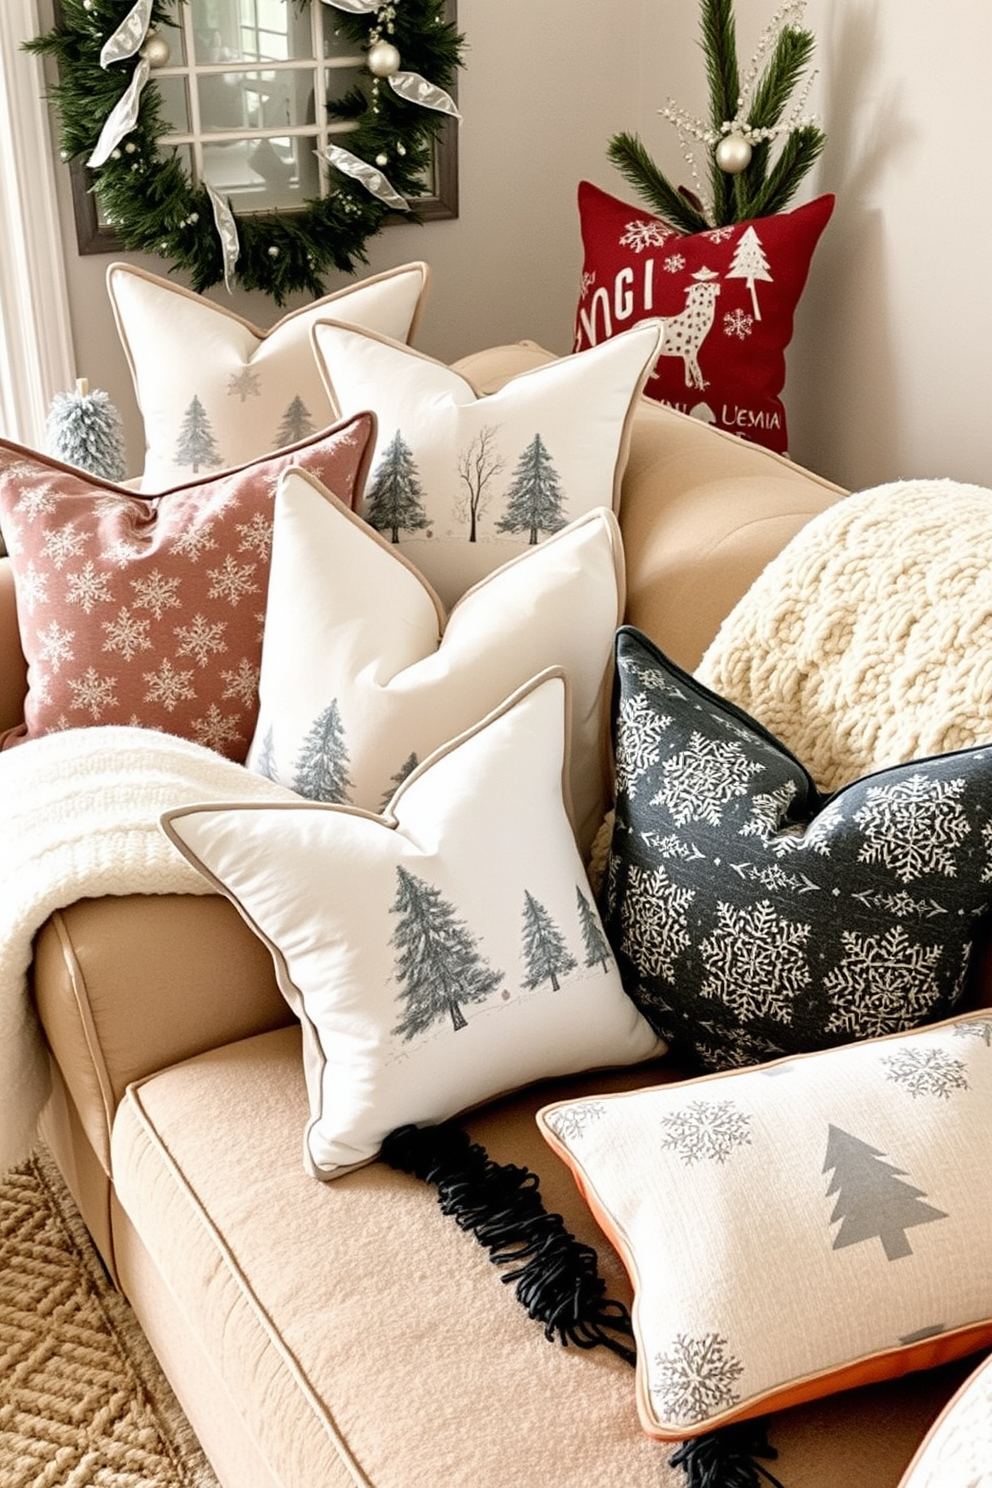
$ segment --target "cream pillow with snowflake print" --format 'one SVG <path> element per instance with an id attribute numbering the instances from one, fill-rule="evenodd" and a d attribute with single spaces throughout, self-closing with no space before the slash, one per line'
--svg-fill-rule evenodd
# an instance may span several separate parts
<path id="1" fill-rule="evenodd" d="M 7 539 L 14 576 L 21 643 L 29 670 L 23 724 L 5 735 L 4 747 L 62 729 L 111 724 L 134 725 L 180 735 L 244 763 L 255 727 L 275 492 L 280 475 L 292 465 L 306 469 L 350 506 L 363 488 L 374 431 L 374 418 L 366 414 L 337 425 L 304 442 L 234 470 L 213 474 L 150 498 L 96 478 L 22 446 L 0 440 L 0 523 Z"/>
<path id="2" fill-rule="evenodd" d="M 937 1365 L 992 1344 L 992 1274 L 986 1262 L 992 1178 L 987 1152 L 992 1108 L 992 1014 L 985 1010 L 929 1028 L 732 1072 L 637 1091 L 552 1103 L 537 1115 L 543 1136 L 570 1167 L 597 1220 L 621 1256 L 634 1284 L 633 1322 L 637 1346 L 636 1394 L 640 1421 L 652 1437 L 678 1440 L 846 1389 Z"/>
<path id="3" fill-rule="evenodd" d="M 660 345 L 661 325 L 650 321 L 585 357 L 562 357 L 510 379 L 495 392 L 482 396 L 461 373 L 407 347 L 326 319 L 313 325 L 313 346 L 332 401 L 341 414 L 372 408 L 378 419 L 377 444 L 361 515 L 423 573 L 449 608 L 475 583 L 514 556 L 531 548 L 594 508 L 618 508 L 634 409 Z"/>
<path id="4" fill-rule="evenodd" d="M 531 1081 L 584 1069 L 636 1063 L 663 1052 L 661 1043 L 622 991 L 563 805 L 566 720 L 565 679 L 553 670 L 539 675 L 478 724 L 424 761 L 399 788 L 385 816 L 329 804 L 206 807 L 170 812 L 162 821 L 169 836 L 218 891 L 227 895 L 271 950 L 283 995 L 302 1021 L 310 1116 L 304 1144 L 306 1166 L 316 1177 L 331 1178 L 375 1157 L 386 1134 L 406 1123 L 435 1122 Z"/>
<path id="5" fill-rule="evenodd" d="M 158 492 L 179 482 L 241 464 L 319 433 L 336 420 L 311 350 L 309 333 L 315 320 L 329 316 L 405 342 L 414 332 L 430 278 L 427 264 L 416 261 L 357 282 L 289 313 L 267 330 L 261 330 L 226 307 L 167 280 L 122 262 L 109 265 L 107 288 L 144 425 L 145 448 L 141 490 Z"/>
<path id="6" fill-rule="evenodd" d="M 869 775 L 823 797 L 802 763 L 759 723 L 676 667 L 646 636 L 628 626 L 617 633 L 612 728 L 616 766 L 616 808 L 603 894 L 604 918 L 628 992 L 662 1036 L 705 1068 L 718 1069 L 906 1029 L 948 1015 L 961 995 L 975 928 L 992 907 L 992 746 L 925 757 Z"/>

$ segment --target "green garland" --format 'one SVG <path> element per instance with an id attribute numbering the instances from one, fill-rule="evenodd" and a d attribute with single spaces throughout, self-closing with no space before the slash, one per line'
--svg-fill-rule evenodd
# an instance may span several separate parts
<path id="1" fill-rule="evenodd" d="M 162 101 L 153 71 L 142 93 L 136 126 L 105 164 L 91 171 L 92 186 L 104 214 L 127 250 L 155 253 L 186 274 L 197 293 L 224 279 L 223 254 L 207 190 L 194 182 L 175 151 L 167 152 L 161 143 L 172 127 L 162 117 Z M 380 232 L 393 210 L 353 179 L 334 170 L 335 182 L 327 197 L 307 200 L 299 210 L 247 214 L 236 219 L 240 249 L 234 277 L 243 288 L 269 293 L 280 306 L 292 292 L 324 293 L 323 276 L 333 269 L 351 274 L 366 260 L 365 241 Z M 26 43 L 27 49 L 56 59 L 60 78 L 49 93 L 60 115 L 60 147 L 64 160 L 86 159 L 93 153 L 104 122 L 130 84 L 136 58 L 100 67 L 100 50 L 131 9 L 132 0 L 61 0 L 62 18 L 51 31 Z M 405 197 L 416 196 L 431 162 L 434 142 L 445 121 L 441 113 L 404 100 L 369 74 L 370 86 L 355 89 L 333 108 L 333 117 L 352 119 L 357 127 L 340 139 L 347 149 L 368 163 L 386 158 L 389 183 Z M 462 60 L 463 38 L 444 16 L 444 0 L 385 0 L 378 13 L 333 12 L 343 33 L 365 51 L 376 28 L 399 50 L 404 68 L 449 91 Z M 153 0 L 150 29 L 175 23 L 178 0 Z M 291 0 L 304 9 L 311 0 Z"/>

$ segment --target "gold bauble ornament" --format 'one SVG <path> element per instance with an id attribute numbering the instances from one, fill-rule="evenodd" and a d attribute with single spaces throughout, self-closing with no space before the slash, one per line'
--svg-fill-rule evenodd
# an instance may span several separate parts
<path id="1" fill-rule="evenodd" d="M 715 150 L 716 163 L 722 171 L 728 174 L 735 175 L 746 169 L 752 159 L 752 146 L 746 138 L 737 134 L 728 134 L 717 143 Z"/>
<path id="2" fill-rule="evenodd" d="M 401 58 L 398 50 L 391 42 L 380 40 L 375 43 L 369 48 L 366 60 L 369 69 L 376 77 L 387 78 L 395 74 L 400 68 Z"/>

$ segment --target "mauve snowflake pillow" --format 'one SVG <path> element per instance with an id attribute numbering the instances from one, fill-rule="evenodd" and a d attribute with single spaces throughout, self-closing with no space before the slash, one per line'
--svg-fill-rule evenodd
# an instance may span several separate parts
<path id="1" fill-rule="evenodd" d="M 909 1029 L 949 1015 L 961 995 L 973 934 L 992 906 L 992 745 L 931 756 L 869 774 L 829 796 L 821 796 L 803 765 L 762 725 L 675 666 L 641 633 L 627 626 L 618 631 L 612 721 L 616 763 L 616 810 L 604 890 L 603 918 L 628 993 L 658 1033 L 707 1069 L 718 1070 Z"/>
<path id="2" fill-rule="evenodd" d="M 364 412 L 274 454 L 147 498 L 18 445 L 0 439 L 0 523 L 13 565 L 21 643 L 29 668 L 23 725 L 5 735 L 3 747 L 73 727 L 118 724 L 150 728 L 189 738 L 243 764 L 255 729 L 275 490 L 282 472 L 294 465 L 306 469 L 349 507 L 361 497 L 375 434 L 375 416 Z"/>

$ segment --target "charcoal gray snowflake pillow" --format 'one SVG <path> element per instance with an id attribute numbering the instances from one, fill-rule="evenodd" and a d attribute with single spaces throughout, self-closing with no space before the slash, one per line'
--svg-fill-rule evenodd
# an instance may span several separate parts
<path id="1" fill-rule="evenodd" d="M 558 1101 L 537 1115 L 541 1132 L 568 1166 L 634 1280 L 638 1411 L 645 1430 L 662 1440 L 680 1439 L 850 1387 L 937 1365 L 992 1344 L 992 1277 L 986 1262 L 992 1175 L 987 1153 L 992 1104 L 992 1017 L 985 1010 L 927 1028 L 741 1070 L 625 1092 Z"/>
<path id="2" fill-rule="evenodd" d="M 628 993 L 660 1034 L 707 1069 L 719 1069 L 908 1029 L 947 1015 L 960 998 L 975 928 L 992 904 L 992 745 L 925 758 L 871 774 L 824 798 L 801 763 L 761 725 L 680 670 L 639 632 L 626 626 L 618 631 L 612 721 L 617 777 L 616 817 L 603 892 L 603 916 Z"/>

